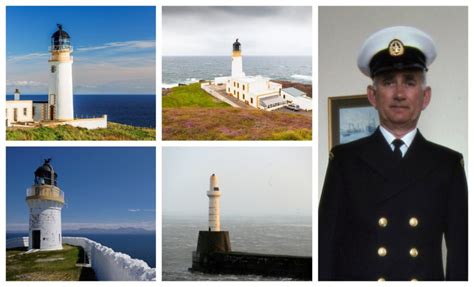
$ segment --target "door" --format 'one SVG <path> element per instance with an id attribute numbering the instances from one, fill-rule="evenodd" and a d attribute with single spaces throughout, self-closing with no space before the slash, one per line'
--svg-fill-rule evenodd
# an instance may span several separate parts
<path id="1" fill-rule="evenodd" d="M 33 230 L 32 233 L 32 249 L 40 249 L 40 245 L 41 231 L 39 230 Z"/>
<path id="2" fill-rule="evenodd" d="M 55 108 L 52 104 L 50 107 L 50 120 L 54 120 L 54 111 L 55 113 L 54 108 Z"/>
<path id="3" fill-rule="evenodd" d="M 14 122 L 17 122 L 18 120 L 18 112 L 17 108 L 14 108 Z"/>

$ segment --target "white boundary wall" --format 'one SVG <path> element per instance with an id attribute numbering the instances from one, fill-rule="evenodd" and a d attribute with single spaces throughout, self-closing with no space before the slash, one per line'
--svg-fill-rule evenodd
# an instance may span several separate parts
<path id="1" fill-rule="evenodd" d="M 83 237 L 63 237 L 63 243 L 82 247 L 88 255 L 89 260 L 98 280 L 103 281 L 152 281 L 156 280 L 156 268 L 150 268 L 147 263 L 141 260 L 131 258 L 129 255 L 117 252 L 108 247 L 104 246 L 99 243 Z M 28 245 L 28 237 L 23 237 L 19 238 L 7 239 L 6 248 L 27 247 Z"/>

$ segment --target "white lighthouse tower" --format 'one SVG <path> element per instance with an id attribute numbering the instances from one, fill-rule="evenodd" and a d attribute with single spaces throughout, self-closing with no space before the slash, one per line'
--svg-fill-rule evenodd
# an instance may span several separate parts
<path id="1" fill-rule="evenodd" d="M 209 198 L 209 231 L 220 231 L 220 199 L 221 193 L 219 189 L 218 184 L 217 178 L 214 173 L 210 178 L 210 187 L 206 194 Z"/>
<path id="2" fill-rule="evenodd" d="M 57 175 L 50 163 L 51 159 L 47 159 L 35 172 L 35 180 L 33 185 L 27 191 L 27 195 L 26 199 L 29 209 L 29 249 L 52 250 L 62 249 L 61 213 L 61 210 L 64 204 L 64 194 L 57 185 Z"/>
<path id="3" fill-rule="evenodd" d="M 73 102 L 72 67 L 73 59 L 71 55 L 73 49 L 70 43 L 70 35 L 62 29 L 62 24 L 57 24 L 58 30 L 51 36 L 51 48 L 50 46 L 51 57 L 49 61 L 50 71 L 49 81 L 48 106 L 49 113 L 48 118 L 50 120 L 70 120 L 74 119 Z"/>
<path id="4" fill-rule="evenodd" d="M 237 38 L 236 40 L 233 44 L 232 61 L 232 72 L 231 76 L 235 78 L 236 77 L 244 77 L 245 73 L 243 72 L 243 68 L 241 52 L 241 43 L 240 43 Z"/>

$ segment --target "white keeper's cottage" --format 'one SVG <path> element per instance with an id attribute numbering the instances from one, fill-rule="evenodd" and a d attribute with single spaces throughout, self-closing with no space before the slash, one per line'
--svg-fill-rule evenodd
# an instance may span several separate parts
<path id="1" fill-rule="evenodd" d="M 217 85 L 226 85 L 226 93 L 253 107 L 269 111 L 281 108 L 291 103 L 299 104 L 297 102 L 305 103 L 299 107 L 305 110 L 311 110 L 311 103 L 312 99 L 306 96 L 303 100 L 302 96 L 293 96 L 297 94 L 301 95 L 305 93 L 295 88 L 291 88 L 291 90 L 284 95 L 282 85 L 276 82 L 271 81 L 271 79 L 259 75 L 255 76 L 247 76 L 243 71 L 241 44 L 238 39 L 233 43 L 232 60 L 232 69 L 231 76 L 225 77 L 216 77 L 213 82 Z M 309 99 L 309 105 L 307 102 Z"/>

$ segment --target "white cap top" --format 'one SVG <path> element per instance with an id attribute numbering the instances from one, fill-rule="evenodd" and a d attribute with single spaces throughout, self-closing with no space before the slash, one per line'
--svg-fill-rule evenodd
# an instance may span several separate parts
<path id="1" fill-rule="evenodd" d="M 437 54 L 435 45 L 431 37 L 423 31 L 412 27 L 404 26 L 395 26 L 393 27 L 385 28 L 371 35 L 363 44 L 358 56 L 357 64 L 361 72 L 367 76 L 372 77 L 374 71 L 371 71 L 371 62 L 374 56 L 380 52 L 386 50 L 387 52 L 393 59 L 391 60 L 392 64 L 395 57 L 402 58 L 401 56 L 406 47 L 414 48 L 423 54 L 425 58 L 423 63 L 426 68 L 435 60 Z M 392 47 L 392 42 L 396 42 L 394 47 Z M 407 60 L 405 59 L 405 65 Z"/>

